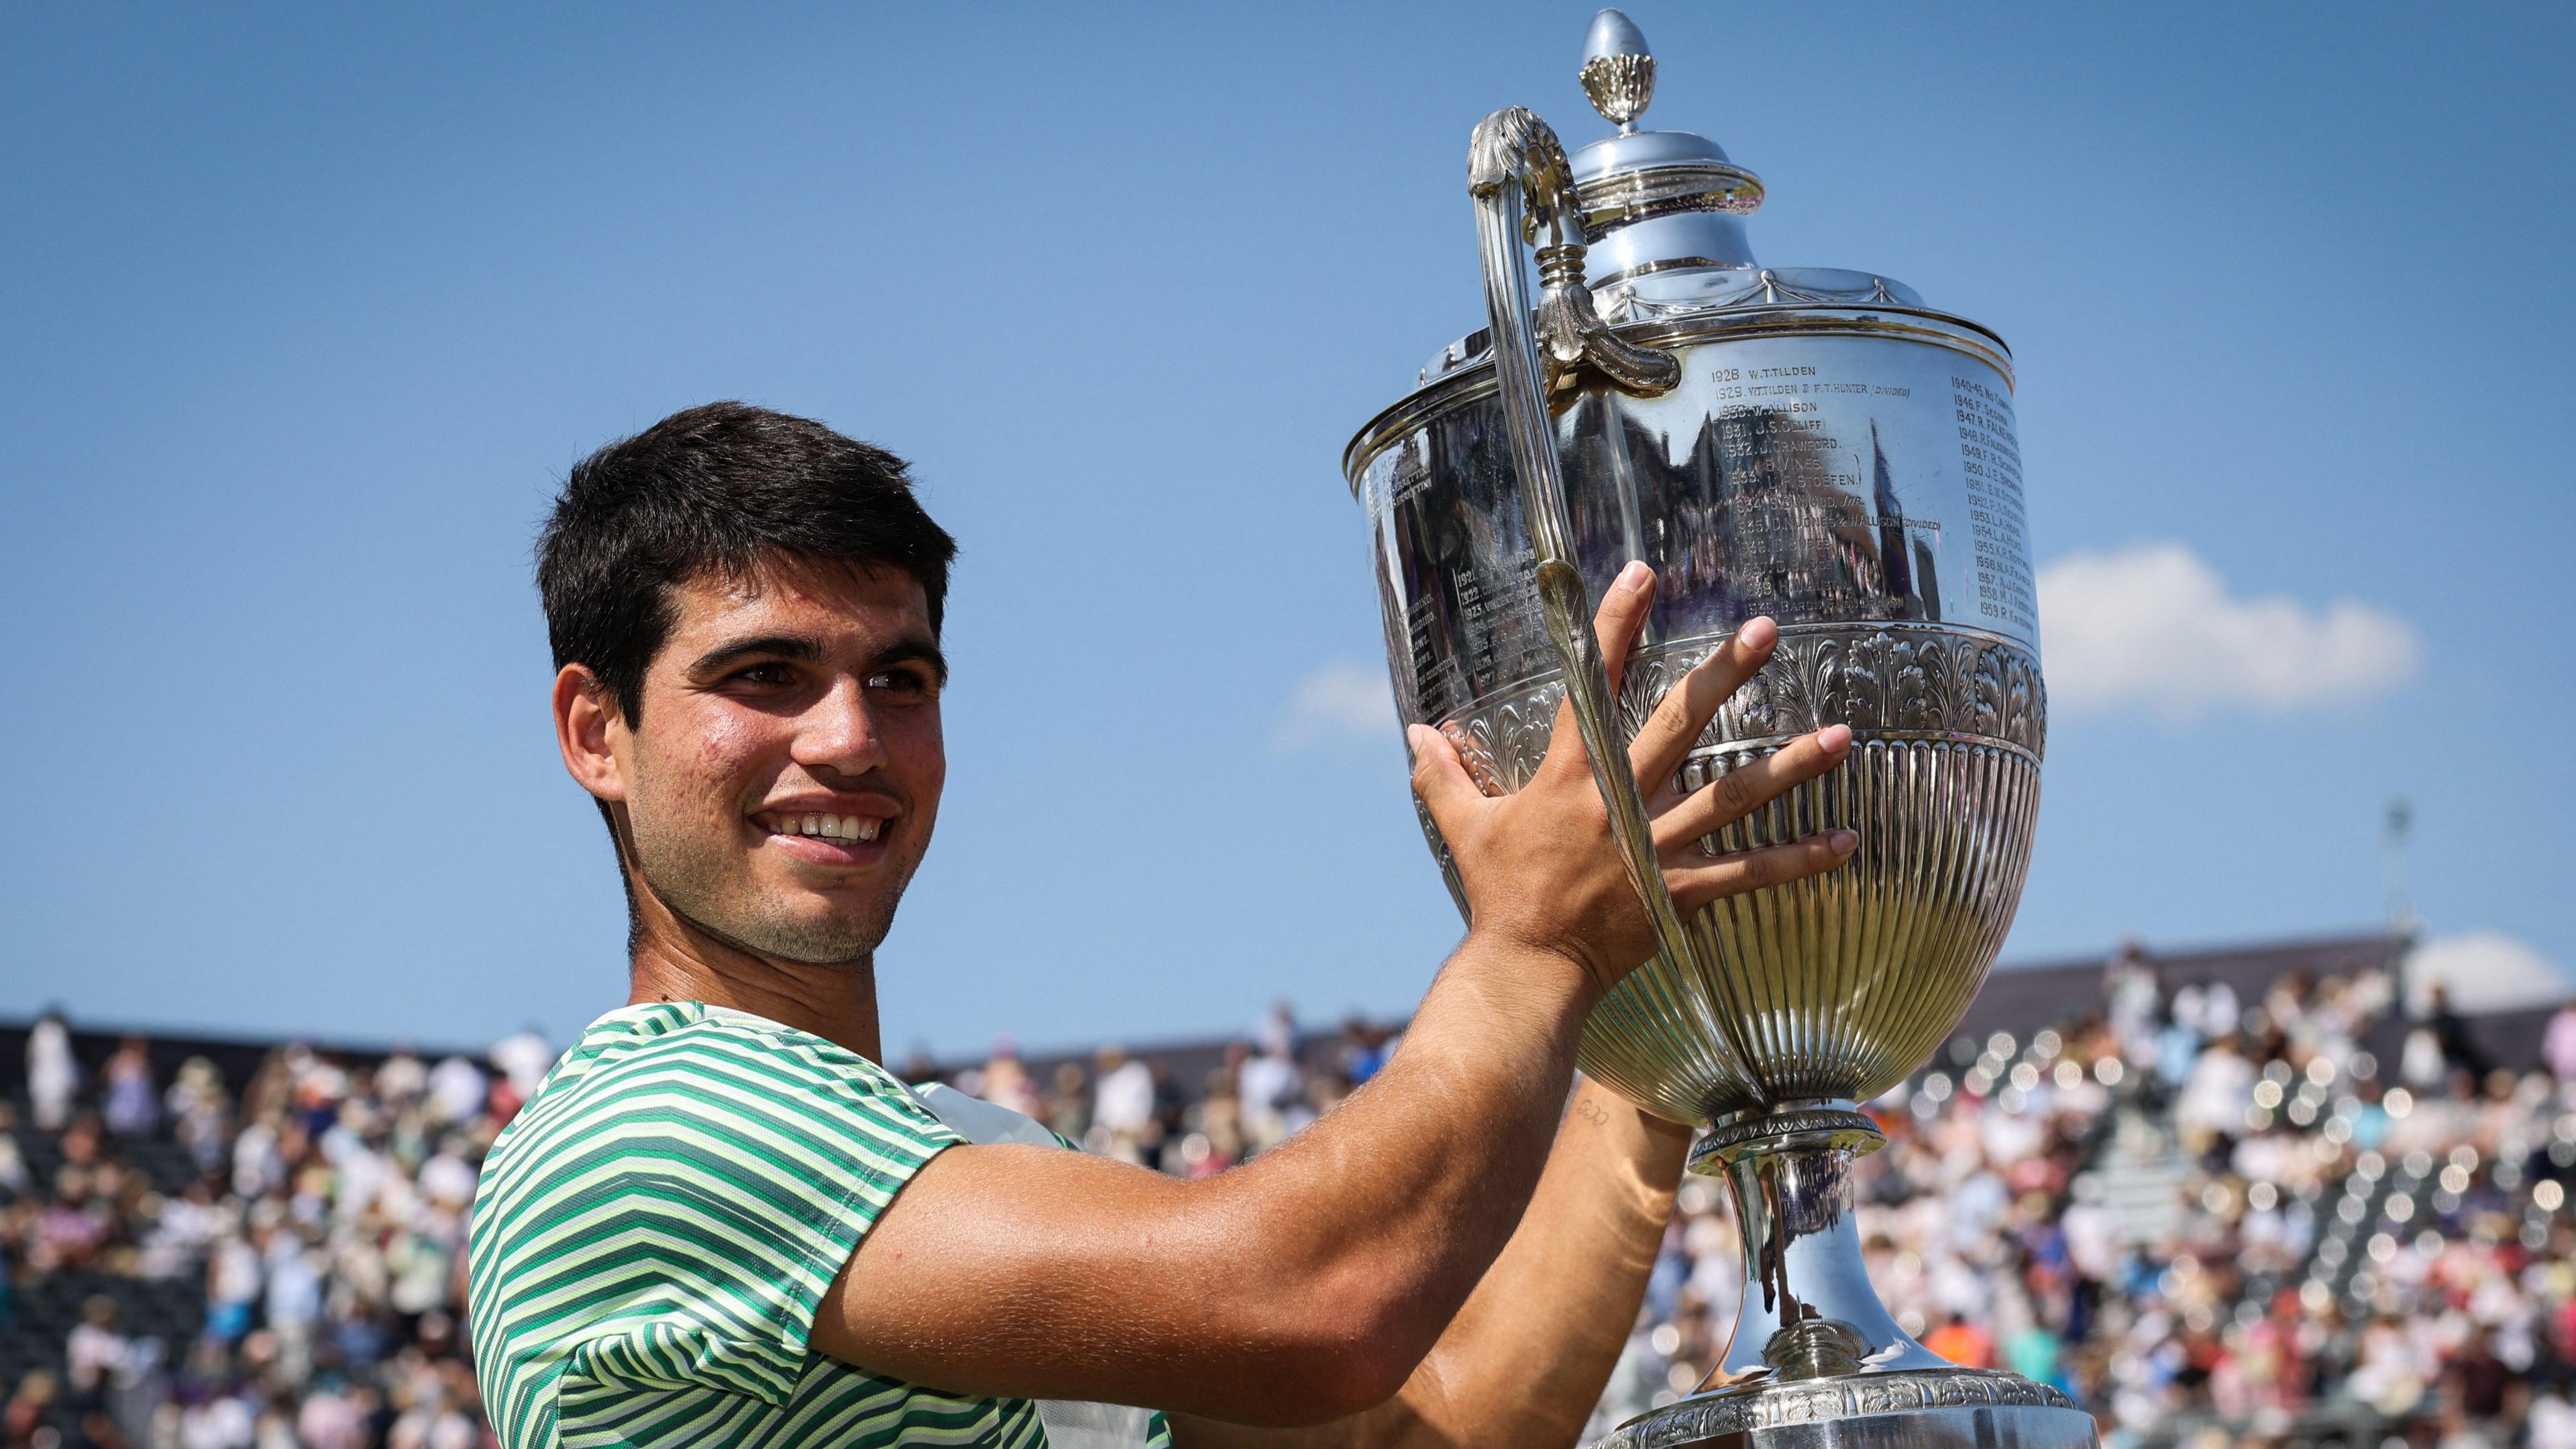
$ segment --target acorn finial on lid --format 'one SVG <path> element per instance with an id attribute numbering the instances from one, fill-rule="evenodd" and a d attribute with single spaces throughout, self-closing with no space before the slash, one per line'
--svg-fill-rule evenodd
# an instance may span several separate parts
<path id="1" fill-rule="evenodd" d="M 1595 17 L 1588 32 L 1580 80 L 1594 108 L 1626 134 L 1634 131 L 1634 121 L 1648 109 L 1654 88 L 1655 63 L 1641 31 L 1617 8 L 1603 8 Z"/>

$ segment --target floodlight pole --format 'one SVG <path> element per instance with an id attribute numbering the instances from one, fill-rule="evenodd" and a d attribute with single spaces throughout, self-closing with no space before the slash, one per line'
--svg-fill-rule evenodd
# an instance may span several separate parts
<path id="1" fill-rule="evenodd" d="M 2409 896 L 2406 851 L 2412 824 L 2412 807 L 2408 797 L 2401 793 L 2391 796 L 2386 807 L 2383 832 L 2383 857 L 2386 907 L 2389 933 L 2396 944 L 2393 967 L 2396 1002 L 2402 1014 L 2411 1014 L 2407 992 L 2407 965 L 2419 928 Z"/>

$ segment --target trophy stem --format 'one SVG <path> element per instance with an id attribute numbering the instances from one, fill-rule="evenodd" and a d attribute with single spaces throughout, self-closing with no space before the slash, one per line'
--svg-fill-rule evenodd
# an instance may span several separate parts
<path id="1" fill-rule="evenodd" d="M 1854 1159 L 1885 1144 L 1878 1127 L 1846 1101 L 1786 1106 L 1720 1120 L 1692 1153 L 1692 1170 L 1725 1177 L 1735 1205 L 1743 1249 L 1742 1300 L 1732 1339 L 1701 1390 L 1887 1370 L 1950 1367 L 1904 1332 L 1887 1311 L 1868 1279 L 1850 1194 Z"/>
<path id="2" fill-rule="evenodd" d="M 1926 1350 L 1894 1322 L 1868 1281 L 1850 1197 L 1854 1159 L 1885 1144 L 1883 1134 L 1850 1101 L 1791 1102 L 1719 1119 L 1692 1153 L 1691 1169 L 1728 1180 L 1744 1241 L 1744 1296 L 1732 1339 L 1718 1366 L 1691 1396 L 1623 1424 L 1593 1449 L 2099 1449 L 2093 1420 L 2061 1392 L 2006 1373 L 1958 1368 Z"/>

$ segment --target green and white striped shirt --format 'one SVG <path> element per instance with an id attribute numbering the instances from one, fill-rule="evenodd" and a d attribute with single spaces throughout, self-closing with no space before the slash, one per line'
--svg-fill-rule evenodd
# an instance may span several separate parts
<path id="1" fill-rule="evenodd" d="M 809 1349 L 810 1327 L 827 1288 L 869 1228 L 913 1173 L 947 1145 L 992 1137 L 988 1104 L 953 1113 L 964 1132 L 876 1065 L 826 1040 L 745 1012 L 685 1002 L 622 1007 L 592 1024 L 496 1141 L 484 1168 L 470 1235 L 472 1342 L 487 1413 L 505 1449 L 799 1446 L 992 1445 L 1010 1449 L 1082 1449 L 1122 1441 L 1168 1449 L 1168 1431 L 1157 1413 L 950 1394 L 870 1373 Z"/>

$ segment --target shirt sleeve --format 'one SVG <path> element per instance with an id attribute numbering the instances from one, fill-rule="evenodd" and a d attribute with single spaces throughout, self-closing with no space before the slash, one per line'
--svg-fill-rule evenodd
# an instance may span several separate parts
<path id="1" fill-rule="evenodd" d="M 586 1388 L 720 1388 L 775 1406 L 788 1402 L 803 1371 L 813 1322 L 827 1288 L 876 1219 L 923 1164 L 959 1139 L 873 1067 L 826 1044 L 707 1022 L 672 1035 L 649 1077 L 633 1081 L 603 1135 L 613 1135 L 618 1170 L 602 1179 L 597 1256 L 614 1265 L 615 1284 L 600 1285 L 624 1298 L 583 1345 L 562 1388 L 567 1412 Z"/>

